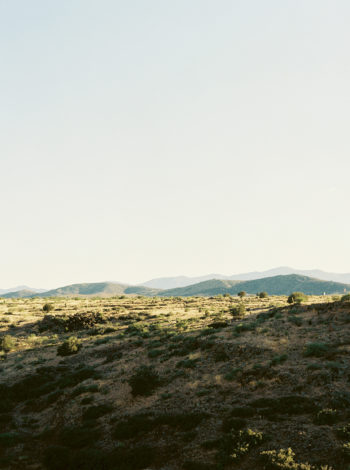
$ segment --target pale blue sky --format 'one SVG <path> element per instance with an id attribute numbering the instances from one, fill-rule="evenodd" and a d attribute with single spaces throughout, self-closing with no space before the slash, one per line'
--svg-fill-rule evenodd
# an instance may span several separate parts
<path id="1" fill-rule="evenodd" d="M 195 275 L 217 272 L 225 274 L 269 268 L 280 265 L 350 272 L 349 232 L 350 166 L 349 114 L 350 110 L 350 3 L 346 0 L 175 0 L 59 0 L 0 0 L 0 116 L 1 210 L 0 237 L 1 255 L 0 288 L 17 284 L 50 287 L 77 282 L 112 280 L 138 282 L 164 275 Z"/>

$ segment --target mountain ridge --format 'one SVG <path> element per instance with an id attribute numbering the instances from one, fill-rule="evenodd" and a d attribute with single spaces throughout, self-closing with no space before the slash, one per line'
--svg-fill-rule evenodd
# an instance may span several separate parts
<path id="1" fill-rule="evenodd" d="M 326 281 L 296 274 L 289 274 L 251 280 L 234 280 L 212 279 L 188 286 L 177 288 L 164 290 L 151 288 L 143 286 L 131 286 L 127 284 L 123 284 L 107 282 L 72 284 L 40 293 L 33 293 L 32 291 L 24 290 L 1 295 L 5 298 L 46 297 L 99 296 L 104 297 L 124 295 L 157 296 L 185 296 L 213 296 L 223 294 L 228 294 L 235 295 L 240 291 L 245 291 L 249 294 L 255 294 L 258 292 L 265 291 L 271 295 L 288 295 L 294 291 L 301 291 L 307 294 L 313 295 L 332 294 L 340 294 L 350 290 L 350 284 L 340 283 L 330 281 Z"/>
<path id="2" fill-rule="evenodd" d="M 308 295 L 339 294 L 346 292 L 350 290 L 350 284 L 339 283 L 331 281 L 325 281 L 309 277 L 296 274 L 282 275 L 246 281 L 226 280 L 217 279 L 196 284 L 189 286 L 161 291 L 161 296 L 195 296 L 200 295 L 211 296 L 225 294 L 237 295 L 239 291 L 244 291 L 250 294 L 255 294 L 258 292 L 265 291 L 270 295 L 288 295 L 294 291 L 301 291 Z"/>
<path id="3" fill-rule="evenodd" d="M 298 274 L 327 281 L 339 282 L 346 284 L 350 284 L 350 273 L 336 273 L 328 272 L 318 269 L 313 269 L 305 270 L 297 269 L 286 266 L 281 266 L 279 267 L 263 271 L 254 271 L 230 275 L 212 274 L 192 277 L 180 275 L 180 276 L 154 278 L 141 284 L 146 287 L 162 289 L 168 289 L 184 287 L 196 284 L 204 281 L 213 279 L 232 280 L 253 280 L 280 275 Z"/>

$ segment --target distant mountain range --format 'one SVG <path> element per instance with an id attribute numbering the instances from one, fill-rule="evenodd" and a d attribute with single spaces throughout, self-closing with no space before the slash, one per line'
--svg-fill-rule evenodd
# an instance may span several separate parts
<path id="1" fill-rule="evenodd" d="M 302 276 L 306 276 L 322 280 L 350 284 L 350 273 L 331 273 L 316 269 L 310 270 L 301 270 L 288 267 L 278 267 L 264 271 L 256 271 L 231 275 L 211 274 L 195 277 L 189 277 L 183 276 L 158 278 L 147 281 L 141 284 L 144 286 L 157 289 L 171 289 L 180 287 L 184 287 L 205 281 L 214 279 L 229 280 L 252 280 L 282 275 L 298 274 Z"/>
<path id="2" fill-rule="evenodd" d="M 18 286 L 6 289 L 0 289 L 0 297 L 2 294 L 6 294 L 10 292 L 26 291 L 30 291 L 36 293 L 46 292 L 44 291 L 47 289 L 41 289 L 33 288 L 23 285 L 19 286 Z"/>
<path id="3" fill-rule="evenodd" d="M 235 296 L 239 291 L 244 291 L 250 294 L 255 294 L 258 292 L 265 291 L 271 295 L 288 295 L 294 291 L 300 291 L 310 295 L 335 294 L 340 294 L 350 291 L 350 284 L 341 283 L 332 281 L 326 281 L 297 274 L 291 274 L 287 275 L 280 275 L 251 280 L 233 280 L 213 279 L 183 287 L 179 287 L 171 289 L 157 289 L 144 286 L 132 286 L 124 284 L 109 282 L 74 284 L 43 292 L 36 292 L 27 289 L 23 289 L 1 295 L 5 298 L 48 297 L 85 296 L 99 296 L 104 297 L 118 295 L 168 296 L 211 296 L 228 293 Z"/>

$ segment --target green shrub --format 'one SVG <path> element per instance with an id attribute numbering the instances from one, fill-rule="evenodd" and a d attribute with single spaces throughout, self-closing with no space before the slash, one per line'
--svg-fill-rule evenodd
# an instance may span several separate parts
<path id="1" fill-rule="evenodd" d="M 225 380 L 229 381 L 233 381 L 237 376 L 238 373 L 242 372 L 242 368 L 234 368 L 230 370 L 224 375 Z"/>
<path id="2" fill-rule="evenodd" d="M 61 356 L 65 356 L 72 355 L 78 353 L 81 348 L 81 343 L 76 336 L 71 336 L 58 347 L 57 351 L 57 355 Z"/>
<path id="3" fill-rule="evenodd" d="M 294 461 L 295 454 L 290 447 L 287 449 L 273 450 L 260 452 L 260 455 L 262 460 L 265 465 L 264 468 L 267 470 L 313 470 L 312 466 L 307 463 L 298 463 Z"/>
<path id="4" fill-rule="evenodd" d="M 309 357 L 313 356 L 316 357 L 321 357 L 325 355 L 329 352 L 330 348 L 329 344 L 325 343 L 309 343 L 306 347 L 306 348 L 304 352 L 304 356 Z"/>
<path id="5" fill-rule="evenodd" d="M 10 351 L 14 348 L 15 344 L 15 342 L 12 336 L 8 335 L 3 335 L 5 336 L 0 337 L 0 351 L 4 351 L 6 353 Z"/>
<path id="6" fill-rule="evenodd" d="M 274 366 L 280 364 L 284 362 L 288 359 L 288 355 L 286 354 L 281 354 L 283 355 L 278 355 L 274 356 L 270 363 L 271 366 Z"/>
<path id="7" fill-rule="evenodd" d="M 268 298 L 268 293 L 264 291 L 262 293 L 261 291 L 258 295 L 258 297 L 262 299 L 264 298 Z"/>
<path id="8" fill-rule="evenodd" d="M 236 317 L 237 316 L 244 316 L 246 312 L 245 304 L 241 303 L 237 306 L 233 306 L 229 308 L 229 312 L 232 316 Z"/>
<path id="9" fill-rule="evenodd" d="M 296 316 L 293 315 L 288 317 L 288 321 L 299 327 L 302 326 L 302 322 L 303 323 L 302 319 Z"/>
<path id="10" fill-rule="evenodd" d="M 306 301 L 308 297 L 303 293 L 301 292 L 294 292 L 290 294 L 287 301 L 291 304 L 295 303 L 299 304 Z"/>
<path id="11" fill-rule="evenodd" d="M 245 297 L 246 296 L 246 292 L 244 291 L 239 291 L 237 295 L 241 298 Z"/>
<path id="12" fill-rule="evenodd" d="M 246 323 L 241 323 L 235 326 L 234 331 L 234 332 L 239 334 L 240 333 L 248 331 L 254 331 L 257 326 L 258 326 L 258 322 L 244 322 Z"/>
<path id="13" fill-rule="evenodd" d="M 131 387 L 131 392 L 134 397 L 139 395 L 144 396 L 151 395 L 156 388 L 161 385 L 161 381 L 159 375 L 152 366 L 141 366 L 134 373 L 129 380 L 129 384 Z"/>
<path id="14" fill-rule="evenodd" d="M 216 329 L 219 329 L 224 328 L 228 326 L 228 323 L 225 321 L 216 321 L 209 324 L 208 323 L 208 327 Z"/>
<path id="15" fill-rule="evenodd" d="M 342 301 L 340 302 L 350 302 L 350 293 L 343 295 L 340 300 Z"/>
<path id="16" fill-rule="evenodd" d="M 158 349 L 150 349 L 152 350 L 148 351 L 148 357 L 151 358 L 155 358 L 163 354 L 164 352 L 164 350 Z"/>
<path id="17" fill-rule="evenodd" d="M 48 313 L 54 309 L 54 305 L 50 303 L 45 303 L 43 307 L 42 308 L 43 311 L 47 313 Z"/>
<path id="18" fill-rule="evenodd" d="M 180 361 L 176 364 L 177 369 L 178 368 L 195 368 L 197 361 L 196 359 L 185 359 Z"/>

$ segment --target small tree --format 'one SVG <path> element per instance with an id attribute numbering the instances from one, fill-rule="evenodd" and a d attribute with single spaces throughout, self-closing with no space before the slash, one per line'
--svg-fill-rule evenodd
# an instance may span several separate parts
<path id="1" fill-rule="evenodd" d="M 268 298 L 268 293 L 264 291 L 263 291 L 258 294 L 259 298 Z"/>
<path id="2" fill-rule="evenodd" d="M 245 297 L 246 296 L 246 292 L 244 291 L 239 291 L 237 295 L 241 298 Z"/>
<path id="3" fill-rule="evenodd" d="M 294 292 L 289 295 L 288 300 L 287 300 L 289 304 L 294 304 L 292 303 L 300 304 L 303 302 L 307 301 L 307 297 L 304 293 L 300 292 Z"/>

